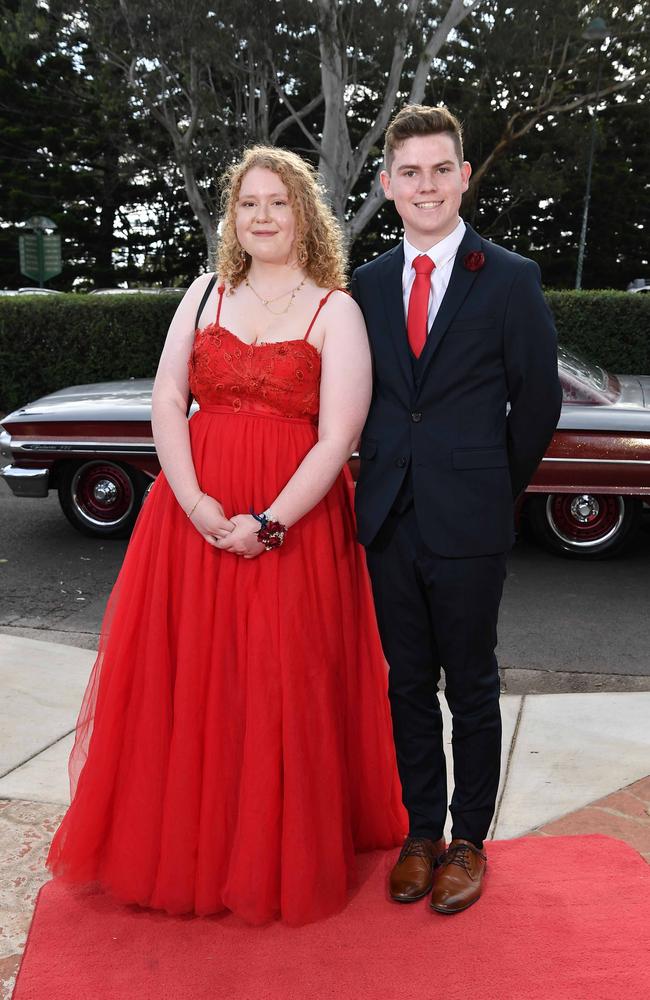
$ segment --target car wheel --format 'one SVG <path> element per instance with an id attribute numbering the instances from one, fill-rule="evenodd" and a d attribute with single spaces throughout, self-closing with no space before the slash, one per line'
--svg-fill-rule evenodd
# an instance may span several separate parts
<path id="1" fill-rule="evenodd" d="M 58 480 L 58 492 L 60 504 L 65 516 L 76 529 L 87 535 L 116 538 L 129 537 L 140 509 L 144 493 L 150 480 L 145 474 L 127 465 L 108 460 L 92 460 L 79 463 L 69 463 L 60 469 Z"/>
<path id="2" fill-rule="evenodd" d="M 618 554 L 631 539 L 639 526 L 642 512 L 641 502 L 637 498 L 608 494 L 582 493 L 565 493 L 561 494 L 532 495 L 528 503 L 528 515 L 530 526 L 536 539 L 548 549 L 558 554 L 585 559 L 599 559 L 608 558 Z"/>

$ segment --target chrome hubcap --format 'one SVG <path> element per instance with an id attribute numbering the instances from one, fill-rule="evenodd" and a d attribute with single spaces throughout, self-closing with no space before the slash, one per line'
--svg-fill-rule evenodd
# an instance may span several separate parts
<path id="1" fill-rule="evenodd" d="M 584 494 L 576 497 L 571 501 L 570 510 L 573 517 L 579 522 L 585 524 L 597 517 L 600 510 L 600 506 L 596 497 Z"/>
<path id="2" fill-rule="evenodd" d="M 107 479 L 102 479 L 94 485 L 93 490 L 94 497 L 101 505 L 108 506 L 115 504 L 118 498 L 118 491 L 115 483 Z"/>

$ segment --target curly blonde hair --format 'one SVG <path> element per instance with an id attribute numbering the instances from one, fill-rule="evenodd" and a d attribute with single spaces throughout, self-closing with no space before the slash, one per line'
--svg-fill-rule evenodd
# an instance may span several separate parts
<path id="1" fill-rule="evenodd" d="M 298 264 L 319 287 L 346 287 L 346 260 L 342 230 L 326 200 L 323 189 L 312 166 L 291 151 L 270 146 L 258 145 L 247 149 L 241 159 L 226 171 L 222 179 L 222 223 L 216 258 L 216 269 L 220 279 L 234 289 L 245 279 L 251 264 L 251 257 L 242 248 L 237 237 L 235 222 L 236 207 L 243 178 L 250 169 L 257 167 L 269 169 L 281 179 L 287 189 L 295 220 L 295 251 Z"/>

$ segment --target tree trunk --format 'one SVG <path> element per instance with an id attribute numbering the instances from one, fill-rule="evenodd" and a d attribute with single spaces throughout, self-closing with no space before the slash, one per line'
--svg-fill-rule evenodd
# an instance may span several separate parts
<path id="1" fill-rule="evenodd" d="M 102 158 L 102 193 L 93 278 L 96 287 L 113 287 L 116 283 L 115 270 L 112 256 L 115 239 L 115 224 L 118 202 L 116 195 L 120 185 L 119 158 L 118 146 L 107 147 Z"/>

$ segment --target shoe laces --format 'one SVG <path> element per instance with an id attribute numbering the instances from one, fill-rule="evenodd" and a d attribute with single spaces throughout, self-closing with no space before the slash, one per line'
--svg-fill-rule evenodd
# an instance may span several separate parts
<path id="1" fill-rule="evenodd" d="M 469 874 L 471 874 L 470 863 L 472 853 L 476 853 L 483 857 L 485 856 L 478 849 L 474 848 L 467 844 L 462 843 L 450 845 L 446 853 L 446 862 L 451 865 L 455 865 L 466 871 Z"/>
<path id="2" fill-rule="evenodd" d="M 418 856 L 430 860 L 431 856 L 431 851 L 424 839 L 414 838 L 406 840 L 402 848 L 398 861 L 400 863 L 410 856 Z"/>

